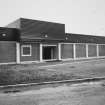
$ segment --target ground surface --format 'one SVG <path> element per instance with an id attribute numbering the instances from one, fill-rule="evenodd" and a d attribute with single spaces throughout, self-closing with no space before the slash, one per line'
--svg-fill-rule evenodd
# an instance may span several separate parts
<path id="1" fill-rule="evenodd" d="M 70 76 L 74 79 L 79 78 L 98 77 L 105 76 L 105 59 L 102 59 L 98 60 L 85 61 L 79 62 L 72 62 L 74 63 L 70 62 L 72 63 L 67 62 L 62 64 L 52 65 L 50 66 L 49 64 L 48 66 L 46 65 L 38 68 L 42 69 L 42 68 L 47 70 L 50 71 L 56 71 L 56 73 L 58 72 L 59 74 L 59 72 L 63 74 L 66 74 L 66 76 L 72 75 Z"/>
<path id="2" fill-rule="evenodd" d="M 22 89 L 20 89 L 20 92 L 14 93 L 2 93 L 6 90 L 0 90 L 0 105 L 105 105 L 105 86 L 102 86 L 104 85 L 93 83 L 95 84 L 88 84 L 72 85 L 72 86 L 69 84 L 57 84 L 53 86 L 48 86 L 50 85 L 44 86 L 40 86 L 34 87 L 36 86 L 29 87 Z M 68 78 L 66 79 L 71 79 L 95 77 L 104 77 L 105 75 L 105 59 L 100 60 L 87 62 L 74 62 L 76 63 L 65 62 L 57 64 L 58 63 L 41 64 L 37 65 L 33 64 L 29 65 L 20 65 L 4 66 L 0 66 L 1 71 L 8 70 L 13 70 L 17 71 L 18 75 L 14 72 L 12 71 L 12 74 L 14 74 L 14 77 L 13 75 L 9 77 L 18 79 L 18 76 L 20 76 L 20 72 L 25 74 L 21 76 L 27 75 L 25 73 L 27 73 L 29 78 L 28 77 L 27 81 L 32 75 L 33 77 L 39 74 L 39 77 L 44 77 L 42 78 L 49 77 L 46 79 L 55 78 L 59 79 L 57 78 L 63 79 Z M 7 76 L 11 74 L 10 72 L 7 72 Z M 4 73 L 4 78 L 5 76 L 5 71 Z"/>
<path id="3" fill-rule="evenodd" d="M 101 59 L 97 60 L 88 60 L 88 62 L 85 60 L 76 62 L 72 61 L 64 62 L 53 62 L 38 64 L 31 64 L 13 65 L 5 65 L 0 66 L 0 85 L 14 84 L 36 82 L 54 81 L 57 80 L 73 79 L 86 78 L 97 77 L 101 77 L 105 76 L 105 59 Z"/>
<path id="4" fill-rule="evenodd" d="M 65 84 L 61 86 L 53 87 L 41 88 L 43 89 L 37 90 L 31 90 L 18 93 L 10 93 L 6 94 L 0 93 L 0 105 L 105 105 L 105 86 L 103 86 L 100 84 L 95 83 L 93 84 L 86 84 L 74 85 L 70 86 L 69 84 Z"/>

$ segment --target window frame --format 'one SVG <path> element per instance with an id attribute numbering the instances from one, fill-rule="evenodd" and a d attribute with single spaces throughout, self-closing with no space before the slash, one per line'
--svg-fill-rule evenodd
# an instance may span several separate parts
<path id="1" fill-rule="evenodd" d="M 32 46 L 30 45 L 21 45 L 21 56 L 32 56 Z M 30 48 L 30 54 L 24 54 L 23 51 L 24 47 L 26 47 Z"/>

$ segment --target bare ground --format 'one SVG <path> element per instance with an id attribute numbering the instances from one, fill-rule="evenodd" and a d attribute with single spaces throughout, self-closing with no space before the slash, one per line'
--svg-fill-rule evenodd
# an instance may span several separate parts
<path id="1" fill-rule="evenodd" d="M 105 105 L 105 87 L 100 84 L 96 83 L 94 84 L 81 84 L 69 86 L 70 85 L 64 85 L 53 88 L 52 87 L 44 88 L 37 90 L 33 90 L 17 93 L 11 93 L 5 94 L 1 93 L 0 96 L 0 105 Z"/>
<path id="2" fill-rule="evenodd" d="M 89 84 L 84 84 L 72 85 L 72 86 L 68 84 L 51 86 L 47 86 L 27 87 L 27 89 L 22 89 L 24 90 L 16 93 L 6 93 L 0 92 L 0 105 L 105 105 L 105 86 L 103 85 L 105 82 L 104 83 L 97 84 L 99 83 Z M 59 65 L 53 64 L 54 65 L 43 64 L 39 66 L 39 65 L 32 64 L 30 65 L 14 65 L 7 67 L 9 66 L 3 66 L 2 65 L 1 70 L 12 70 L 19 71 L 21 74 L 21 70 L 23 74 L 26 70 L 26 74 L 28 72 L 28 75 L 32 76 L 32 74 L 34 75 L 35 73 L 42 74 L 39 76 L 47 77 L 51 78 L 52 75 L 56 76 L 53 78 L 61 77 L 61 79 L 65 79 L 66 77 L 70 77 L 68 79 L 84 78 L 89 77 L 101 77 L 105 76 L 105 59 L 101 60 L 88 62 L 76 62 L 72 64 L 68 63 L 70 62 L 63 63 L 59 63 Z M 31 72 L 29 72 L 30 69 Z M 71 75 L 72 78 L 70 78 Z"/>

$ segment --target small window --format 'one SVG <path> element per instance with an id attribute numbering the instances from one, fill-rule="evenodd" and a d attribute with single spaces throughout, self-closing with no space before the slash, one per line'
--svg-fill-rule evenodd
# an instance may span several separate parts
<path id="1" fill-rule="evenodd" d="M 21 55 L 24 56 L 31 56 L 31 45 L 22 45 L 21 48 Z"/>

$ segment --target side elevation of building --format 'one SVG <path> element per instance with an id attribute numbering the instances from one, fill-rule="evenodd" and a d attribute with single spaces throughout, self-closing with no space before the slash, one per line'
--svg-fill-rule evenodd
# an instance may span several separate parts
<path id="1" fill-rule="evenodd" d="M 69 33 L 65 33 L 65 24 L 56 23 L 43 21 L 34 20 L 30 19 L 21 18 L 9 24 L 5 27 L 1 27 L 0 30 L 0 64 L 23 63 L 39 62 L 56 60 L 60 60 L 83 59 L 100 58 L 105 57 L 105 37 L 99 36 L 85 35 Z"/>

